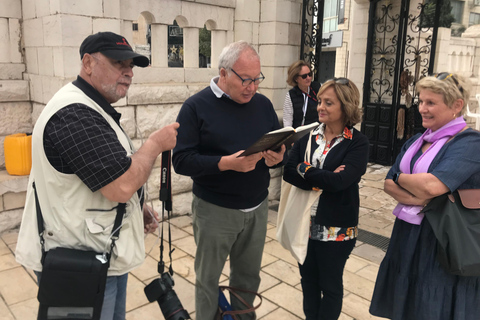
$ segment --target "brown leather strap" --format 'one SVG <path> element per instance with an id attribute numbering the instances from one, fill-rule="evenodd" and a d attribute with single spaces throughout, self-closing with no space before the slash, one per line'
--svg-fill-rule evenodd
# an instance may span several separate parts
<path id="1" fill-rule="evenodd" d="M 263 299 L 263 298 L 259 293 L 252 291 L 244 289 L 237 288 L 226 286 L 219 286 L 219 287 L 222 291 L 226 290 L 228 291 L 234 296 L 243 304 L 248 308 L 243 310 L 238 310 L 226 311 L 222 312 L 221 316 L 227 315 L 231 315 L 236 319 L 235 315 L 244 314 L 246 314 L 254 311 L 260 307 L 262 303 Z M 242 298 L 237 292 L 249 293 L 257 296 L 261 299 L 257 306 L 253 306 L 251 305 Z"/>

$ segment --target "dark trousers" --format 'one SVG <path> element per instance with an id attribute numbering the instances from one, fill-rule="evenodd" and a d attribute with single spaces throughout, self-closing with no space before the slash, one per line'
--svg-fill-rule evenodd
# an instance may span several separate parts
<path id="1" fill-rule="evenodd" d="M 299 266 L 301 277 L 301 282 L 303 293 L 303 306 L 306 320 L 336 320 L 340 315 L 342 307 L 343 293 L 343 273 L 346 262 L 356 243 L 356 239 L 345 241 L 330 241 L 326 242 L 314 240 L 309 240 L 307 255 L 304 264 Z"/>

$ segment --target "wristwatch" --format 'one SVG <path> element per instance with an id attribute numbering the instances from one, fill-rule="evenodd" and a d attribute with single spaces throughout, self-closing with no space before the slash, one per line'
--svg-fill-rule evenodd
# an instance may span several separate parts
<path id="1" fill-rule="evenodd" d="M 398 180 L 401 173 L 402 172 L 396 172 L 395 174 L 394 172 L 393 178 L 392 178 L 395 184 L 396 183 L 398 185 L 399 185 Z"/>

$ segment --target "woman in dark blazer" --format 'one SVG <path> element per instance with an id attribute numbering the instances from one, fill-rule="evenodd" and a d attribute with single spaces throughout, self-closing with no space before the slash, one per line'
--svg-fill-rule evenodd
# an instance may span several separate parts
<path id="1" fill-rule="evenodd" d="M 345 78 L 335 78 L 324 83 L 318 93 L 318 114 L 321 125 L 312 132 L 311 147 L 311 158 L 309 163 L 303 161 L 309 137 L 305 137 L 294 144 L 284 171 L 284 180 L 303 190 L 323 190 L 319 200 L 311 207 L 311 221 L 307 255 L 303 265 L 299 264 L 304 301 L 304 312 L 307 320 L 337 320 L 341 312 L 343 296 L 343 272 L 346 261 L 355 245 L 358 232 L 359 200 L 359 190 L 358 183 L 365 172 L 368 160 L 369 143 L 367 137 L 352 127 L 361 120 L 361 110 L 359 106 L 359 92 L 354 83 Z"/>

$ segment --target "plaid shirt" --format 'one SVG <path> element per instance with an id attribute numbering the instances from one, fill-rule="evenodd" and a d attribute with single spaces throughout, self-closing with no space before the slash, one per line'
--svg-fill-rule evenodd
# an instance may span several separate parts
<path id="1" fill-rule="evenodd" d="M 67 174 L 75 174 L 94 192 L 105 186 L 119 177 L 129 169 L 131 161 L 118 139 L 116 134 L 104 117 L 94 110 L 86 105 L 76 103 L 67 106 L 55 113 L 49 120 L 45 128 L 43 139 L 45 153 L 51 165 L 60 172 Z M 98 104 L 118 123 L 121 116 L 101 95 L 82 78 L 79 77 L 72 83 Z"/>

